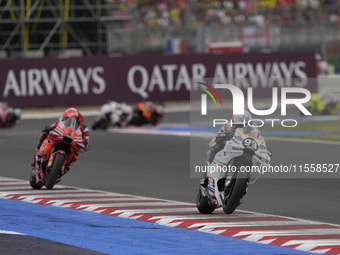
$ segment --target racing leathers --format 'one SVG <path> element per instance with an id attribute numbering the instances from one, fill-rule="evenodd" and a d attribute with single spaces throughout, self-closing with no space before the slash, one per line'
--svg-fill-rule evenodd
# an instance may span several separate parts
<path id="1" fill-rule="evenodd" d="M 234 136 L 236 128 L 236 125 L 231 125 L 229 122 L 223 126 L 222 127 L 218 132 L 214 138 L 210 141 L 209 146 L 210 147 L 209 156 L 207 160 L 211 164 L 216 154 L 221 150 L 222 150 L 228 140 L 229 140 Z"/>
<path id="2" fill-rule="evenodd" d="M 134 125 L 141 126 L 145 124 L 150 124 L 154 126 L 155 126 L 162 120 L 164 113 L 164 108 L 162 104 L 158 104 L 148 101 L 143 101 L 138 103 L 138 104 L 134 110 L 134 117 L 133 121 L 132 121 Z"/>
<path id="3" fill-rule="evenodd" d="M 0 127 L 10 128 L 11 127 L 15 126 L 20 118 L 21 114 L 21 110 L 19 109 L 13 109 L 13 108 L 8 106 L 7 103 L 4 103 L 0 102 Z"/>
<path id="4" fill-rule="evenodd" d="M 212 163 L 217 153 L 222 150 L 225 146 L 227 141 L 231 140 L 231 139 L 234 135 L 237 128 L 239 127 L 243 128 L 243 125 L 237 125 L 235 124 L 233 125 L 229 122 L 223 126 L 218 132 L 214 138 L 210 141 L 209 146 L 210 150 L 208 152 L 208 158 L 206 164 L 211 163 Z M 207 187 L 208 183 L 207 173 L 205 172 L 200 182 L 200 186 Z M 257 128 L 255 133 L 252 134 L 258 139 L 261 140 L 261 136 L 263 140 L 263 137 L 261 133 Z M 270 150 L 268 150 L 269 156 L 272 157 L 272 154 Z M 245 129 L 249 128 L 249 126 L 245 126 Z"/>
<path id="5" fill-rule="evenodd" d="M 34 168 L 36 160 L 39 155 L 39 151 L 42 145 L 42 144 L 46 144 L 48 148 L 54 145 L 50 144 L 47 137 L 48 137 L 49 132 L 55 129 L 60 121 L 63 121 L 63 118 L 59 118 L 57 121 L 50 126 L 46 126 L 42 131 L 43 132 L 39 138 L 39 142 L 35 150 L 34 156 L 32 160 L 31 164 Z M 85 145 L 85 151 L 88 151 L 90 148 L 89 133 L 89 129 L 84 125 L 83 121 L 83 117 L 79 112 L 78 128 L 81 131 L 82 135 L 83 142 Z"/>
<path id="6" fill-rule="evenodd" d="M 117 125 L 120 127 L 124 127 L 128 125 L 132 119 L 133 115 L 133 111 L 132 107 L 128 105 L 124 102 L 123 103 L 119 103 L 114 101 L 109 101 L 108 103 L 103 105 L 101 109 L 101 110 L 110 120 L 112 125 Z"/>

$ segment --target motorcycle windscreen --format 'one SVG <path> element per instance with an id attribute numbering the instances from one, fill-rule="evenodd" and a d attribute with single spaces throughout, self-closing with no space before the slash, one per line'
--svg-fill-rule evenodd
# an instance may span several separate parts
<path id="1" fill-rule="evenodd" d="M 250 125 L 245 125 L 247 126 L 241 127 L 242 131 L 246 134 L 250 134 L 256 137 L 260 134 L 260 132 L 258 128 L 249 126 Z"/>
<path id="2" fill-rule="evenodd" d="M 67 127 L 76 128 L 77 124 L 77 120 L 74 118 L 69 118 L 65 120 L 65 124 Z"/>

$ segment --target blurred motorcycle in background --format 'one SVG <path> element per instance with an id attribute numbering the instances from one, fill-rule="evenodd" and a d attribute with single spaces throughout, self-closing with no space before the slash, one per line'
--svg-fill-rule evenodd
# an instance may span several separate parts
<path id="1" fill-rule="evenodd" d="M 102 113 L 101 115 L 96 117 L 94 123 L 92 124 L 92 128 L 93 130 L 100 129 L 106 130 L 109 126 L 113 126 L 124 127 L 129 124 L 133 116 L 133 111 L 132 107 L 128 105 L 124 102 L 123 103 L 119 103 L 114 101 L 109 101 L 101 107 L 101 111 Z"/>
<path id="2" fill-rule="evenodd" d="M 313 115 L 318 115 L 316 114 L 325 115 L 335 115 L 336 113 L 340 108 L 340 101 L 338 97 L 334 95 L 321 95 L 318 93 L 312 93 L 311 98 L 309 102 L 306 106 L 306 109 Z M 301 115 L 303 115 L 302 112 Z"/>
<path id="3" fill-rule="evenodd" d="M 134 109 L 133 117 L 131 123 L 130 122 L 131 125 L 140 126 L 149 124 L 153 126 L 157 125 L 161 122 L 164 115 L 164 105 L 161 103 L 155 103 L 147 101 L 145 102 L 139 102 L 135 108 Z"/>
<path id="4" fill-rule="evenodd" d="M 21 110 L 18 108 L 13 108 L 8 106 L 7 103 L 3 102 L 0 102 L 0 127 L 3 128 L 9 128 L 14 126 L 17 124 L 21 117 Z"/>
<path id="5" fill-rule="evenodd" d="M 155 126 L 159 124 L 163 118 L 164 112 L 164 108 L 163 104 L 159 103 L 160 104 L 147 101 L 138 103 L 134 109 L 129 105 L 124 102 L 120 103 L 114 101 L 110 101 L 101 107 L 101 115 L 96 117 L 94 122 L 92 125 L 92 130 L 100 129 L 104 130 L 111 126 L 121 127 L 132 126 L 136 126 L 151 125 Z"/>

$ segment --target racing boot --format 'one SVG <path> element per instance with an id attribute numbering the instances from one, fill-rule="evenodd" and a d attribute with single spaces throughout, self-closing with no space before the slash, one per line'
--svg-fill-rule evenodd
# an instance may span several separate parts
<path id="1" fill-rule="evenodd" d="M 206 163 L 207 166 L 208 164 L 207 163 L 211 163 L 210 164 L 212 163 L 215 156 L 217 152 L 216 153 L 213 151 L 209 151 L 208 158 Z"/>

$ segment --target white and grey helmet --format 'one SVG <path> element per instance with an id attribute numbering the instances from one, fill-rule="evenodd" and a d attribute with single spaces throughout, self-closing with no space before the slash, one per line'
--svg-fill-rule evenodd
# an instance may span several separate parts
<path id="1" fill-rule="evenodd" d="M 241 127 L 247 127 L 250 120 L 252 120 L 252 117 L 250 113 L 246 110 L 245 109 L 244 114 L 238 115 L 233 115 L 232 118 L 232 122 L 234 126 L 235 124 L 235 129 Z"/>

